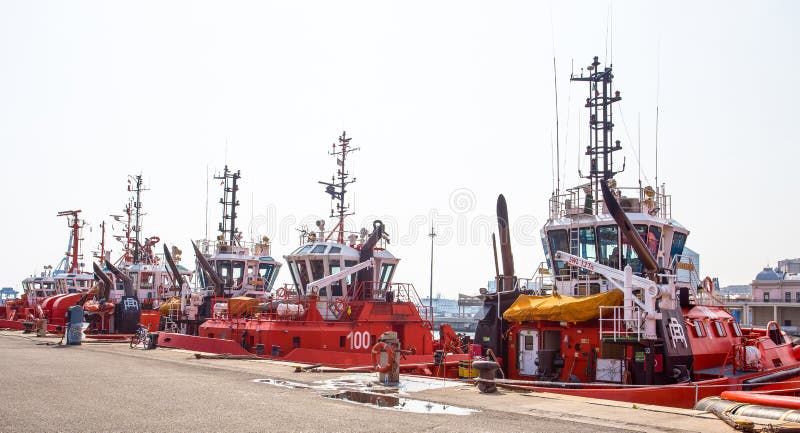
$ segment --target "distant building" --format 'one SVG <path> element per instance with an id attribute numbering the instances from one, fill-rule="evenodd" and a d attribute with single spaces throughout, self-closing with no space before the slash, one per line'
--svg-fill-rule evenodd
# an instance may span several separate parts
<path id="1" fill-rule="evenodd" d="M 733 290 L 722 291 L 722 293 L 728 292 L 728 296 L 722 297 L 731 313 L 745 325 L 766 326 L 770 321 L 774 321 L 784 328 L 786 332 L 796 335 L 800 333 L 800 278 L 800 259 L 787 259 L 779 261 L 776 267 L 766 267 L 756 274 L 750 285 L 751 289 L 751 295 L 748 300 L 741 296 L 733 296 Z"/>
<path id="2" fill-rule="evenodd" d="M 691 282 L 696 283 L 700 283 L 692 280 L 692 274 L 701 275 L 700 268 L 700 257 L 698 253 L 686 246 L 682 254 L 684 258 L 690 259 L 694 267 L 694 271 L 687 269 L 679 267 L 676 272 L 677 276 L 677 281 Z"/>

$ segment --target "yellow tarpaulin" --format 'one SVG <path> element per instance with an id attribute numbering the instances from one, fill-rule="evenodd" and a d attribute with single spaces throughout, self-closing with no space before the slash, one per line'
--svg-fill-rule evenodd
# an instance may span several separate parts
<path id="1" fill-rule="evenodd" d="M 169 316 L 170 311 L 171 307 L 174 307 L 173 310 L 176 311 L 180 309 L 180 297 L 172 297 L 164 303 L 159 307 L 159 312 L 161 316 Z"/>
<path id="2" fill-rule="evenodd" d="M 503 314 L 504 319 L 511 322 L 521 322 L 539 320 L 576 322 L 600 318 L 599 306 L 622 306 L 624 295 L 621 290 L 615 289 L 610 291 L 585 297 L 574 297 L 557 294 L 546 296 L 536 296 L 520 295 L 514 303 Z"/>

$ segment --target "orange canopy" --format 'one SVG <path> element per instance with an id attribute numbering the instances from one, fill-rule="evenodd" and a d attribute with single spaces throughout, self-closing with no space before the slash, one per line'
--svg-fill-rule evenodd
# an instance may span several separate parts
<path id="1" fill-rule="evenodd" d="M 539 320 L 556 321 L 579 322 L 600 318 L 599 306 L 619 306 L 623 305 L 624 293 L 620 290 L 614 289 L 607 292 L 583 297 L 574 297 L 557 294 L 546 296 L 536 296 L 520 295 L 517 299 L 503 314 L 504 319 L 511 322 L 521 322 Z"/>

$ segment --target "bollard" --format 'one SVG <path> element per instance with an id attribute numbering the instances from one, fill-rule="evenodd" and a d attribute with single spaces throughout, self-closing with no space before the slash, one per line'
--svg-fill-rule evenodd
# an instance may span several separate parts
<path id="1" fill-rule="evenodd" d="M 493 393 L 497 391 L 497 388 L 494 381 L 496 377 L 496 373 L 499 368 L 499 364 L 493 361 L 472 361 L 472 369 L 478 370 L 479 374 L 478 387 L 481 392 L 486 393 Z"/>

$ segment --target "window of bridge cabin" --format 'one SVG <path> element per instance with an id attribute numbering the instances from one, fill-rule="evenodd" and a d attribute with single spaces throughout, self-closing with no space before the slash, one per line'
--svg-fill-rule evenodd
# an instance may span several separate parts
<path id="1" fill-rule="evenodd" d="M 324 278 L 324 267 L 323 260 L 319 259 L 310 260 L 311 269 L 312 273 L 312 279 L 317 280 Z"/>
<path id="2" fill-rule="evenodd" d="M 673 235 L 673 241 L 671 249 L 671 257 L 678 255 L 682 255 L 686 241 L 687 235 L 683 233 L 675 232 Z"/>
<path id="3" fill-rule="evenodd" d="M 742 332 L 740 326 L 735 320 L 730 322 L 731 328 L 733 332 L 733 334 L 737 337 L 742 337 Z"/>
<path id="4" fill-rule="evenodd" d="M 622 247 L 622 252 L 621 265 L 618 269 L 623 269 L 627 266 L 630 265 L 634 274 L 641 274 L 642 270 L 642 265 L 641 261 L 633 247 L 632 243 L 627 240 L 625 235 L 621 233 Z"/>
<path id="5" fill-rule="evenodd" d="M 345 267 L 346 269 L 351 267 L 356 266 L 357 262 L 354 260 L 345 260 Z M 346 277 L 346 284 L 348 285 L 352 284 L 352 283 L 355 278 L 355 274 L 351 274 Z"/>
<path id="6" fill-rule="evenodd" d="M 662 230 L 660 226 L 650 225 L 648 235 L 646 241 L 648 248 L 655 257 L 658 252 L 660 245 Z"/>
<path id="7" fill-rule="evenodd" d="M 220 278 L 225 286 L 232 287 L 232 281 L 231 260 L 217 260 L 215 264 L 216 264 L 216 270 L 217 274 Z"/>
<path id="8" fill-rule="evenodd" d="M 244 273 L 245 261 L 234 261 L 232 264 L 233 274 L 232 272 L 233 280 L 234 284 L 238 286 L 241 284 Z"/>
<path id="9" fill-rule="evenodd" d="M 727 334 L 723 325 L 720 321 L 714 321 L 713 324 L 714 329 L 715 327 L 716 335 L 719 337 L 725 337 Z"/>
<path id="10" fill-rule="evenodd" d="M 764 292 L 763 295 L 763 301 L 765 302 L 769 302 L 770 300 L 770 296 L 769 292 Z"/>
<path id="11" fill-rule="evenodd" d="M 557 252 L 560 251 L 567 253 L 571 252 L 569 246 L 566 230 L 552 230 L 548 232 L 549 244 L 554 259 Z M 553 259 L 553 269 L 555 269 L 554 275 L 557 276 L 561 275 L 567 271 L 566 263 L 557 261 Z"/>
<path id="12" fill-rule="evenodd" d="M 694 332 L 696 337 L 700 338 L 705 337 L 705 327 L 702 321 L 700 320 L 695 320 L 693 323 Z"/>
<path id="13" fill-rule="evenodd" d="M 267 286 L 272 279 L 272 275 L 274 271 L 275 265 L 268 263 L 259 263 L 258 274 L 264 281 Z"/>
<path id="14" fill-rule="evenodd" d="M 597 249 L 595 232 L 594 227 L 584 227 L 579 229 L 579 248 L 580 250 L 579 255 L 584 258 L 590 261 L 597 261 Z"/>
<path id="15" fill-rule="evenodd" d="M 331 291 L 331 296 L 343 296 L 342 285 L 341 280 L 338 280 L 330 285 Z M 329 275 L 333 275 L 341 271 L 340 260 L 338 259 L 330 259 L 329 264 Z"/>
<path id="16" fill-rule="evenodd" d="M 393 273 L 395 265 L 393 264 L 383 264 L 381 272 L 380 281 L 381 289 L 388 289 L 388 283 Z"/>
<path id="17" fill-rule="evenodd" d="M 601 226 L 597 227 L 598 258 L 600 263 L 604 265 L 619 269 L 619 242 L 618 229 L 616 225 L 611 225 L 607 226 Z"/>

